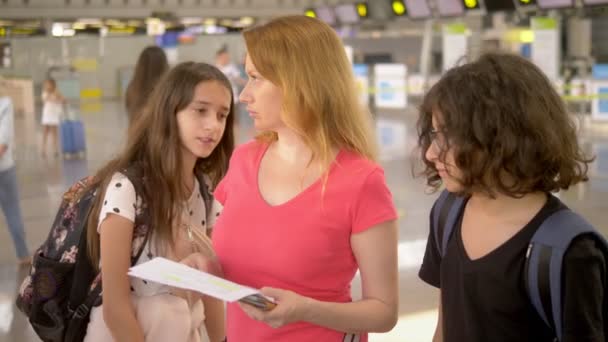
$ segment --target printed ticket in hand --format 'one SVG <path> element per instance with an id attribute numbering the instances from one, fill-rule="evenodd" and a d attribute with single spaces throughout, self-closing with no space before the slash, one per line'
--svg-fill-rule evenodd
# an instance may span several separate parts
<path id="1" fill-rule="evenodd" d="M 194 291 L 228 302 L 241 301 L 265 310 L 270 310 L 275 305 L 271 301 L 262 296 L 258 290 L 232 282 L 216 276 L 195 269 L 180 263 L 175 262 L 161 257 L 157 257 L 149 261 L 130 268 L 128 274 L 131 276 L 182 289 Z"/>

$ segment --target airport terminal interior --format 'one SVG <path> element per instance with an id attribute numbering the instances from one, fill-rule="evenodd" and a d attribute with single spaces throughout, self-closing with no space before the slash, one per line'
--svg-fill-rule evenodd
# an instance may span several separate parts
<path id="1" fill-rule="evenodd" d="M 399 320 L 394 329 L 386 334 L 370 334 L 370 342 L 407 342 L 430 341 L 436 325 L 439 291 L 420 280 L 418 274 L 429 232 L 429 211 L 438 194 L 430 192 L 423 178 L 414 176 L 418 158 L 416 125 L 419 105 L 424 94 L 444 73 L 463 59 L 473 59 L 488 51 L 505 51 L 523 56 L 534 62 L 554 84 L 577 125 L 579 142 L 586 152 L 596 156 L 589 169 L 589 180 L 556 194 L 564 203 L 584 216 L 602 233 L 608 234 L 608 2 L 603 0 L 274 0 L 0 0 L 0 94 L 11 98 L 15 112 L 13 153 L 18 181 L 19 198 L 29 250 L 33 252 L 46 239 L 64 192 L 76 181 L 93 173 L 118 153 L 125 143 L 129 121 L 125 107 L 125 94 L 139 54 L 147 46 L 155 45 L 163 49 L 171 66 L 188 60 L 217 64 L 219 50 L 238 71 L 247 51 L 240 31 L 282 15 L 301 14 L 315 17 L 332 26 L 341 38 L 352 64 L 361 102 L 373 115 L 382 166 L 398 213 Z M 40 340 L 15 305 L 16 292 L 29 269 L 18 262 L 4 215 L 0 222 L 0 342 L 31 342 Z M 67 113 L 84 124 L 86 150 L 70 153 L 42 149 L 42 90 L 44 80 L 50 77 L 56 80 L 58 88 L 67 100 Z M 239 104 L 235 122 L 237 145 L 251 140 L 256 134 L 252 119 L 247 113 L 243 104 Z M 360 279 L 357 274 L 353 282 L 353 297 L 360 296 Z"/>

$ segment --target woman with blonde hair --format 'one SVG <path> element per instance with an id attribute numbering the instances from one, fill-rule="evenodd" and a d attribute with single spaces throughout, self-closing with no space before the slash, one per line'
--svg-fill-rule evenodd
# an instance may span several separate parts
<path id="1" fill-rule="evenodd" d="M 370 116 L 358 103 L 352 71 L 341 42 L 331 27 L 315 19 L 302 16 L 280 17 L 243 33 L 247 48 L 246 69 L 249 81 L 240 95 L 240 101 L 246 104 L 259 135 L 255 140 L 237 148 L 232 156 L 227 174 L 213 193 L 223 208 L 214 229 L 213 244 L 226 278 L 261 290 L 262 294 L 273 299 L 277 306 L 268 312 L 247 304 L 227 304 L 227 335 L 229 341 L 367 341 L 367 332 L 385 332 L 391 330 L 397 320 L 398 306 L 397 236 L 396 213 L 381 167 L 377 165 Z M 362 280 L 362 300 L 352 301 L 349 285 L 359 268 Z"/>

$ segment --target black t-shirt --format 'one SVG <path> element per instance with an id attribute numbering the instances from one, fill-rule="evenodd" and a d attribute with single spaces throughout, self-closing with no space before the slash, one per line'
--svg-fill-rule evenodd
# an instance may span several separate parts
<path id="1" fill-rule="evenodd" d="M 536 342 L 553 341 L 553 333 L 536 312 L 527 295 L 523 272 L 526 252 L 531 238 L 544 220 L 553 213 L 565 207 L 557 197 L 549 195 L 545 205 L 526 226 L 505 243 L 483 257 L 475 260 L 470 260 L 465 251 L 461 238 L 462 210 L 449 242 L 443 260 L 439 254 L 432 229 L 428 239 L 424 260 L 419 273 L 420 278 L 429 284 L 441 289 L 441 298 L 443 317 L 443 332 L 444 342 L 532 341 Z M 603 314 L 606 262 L 597 242 L 590 236 L 581 236 L 574 241 L 565 254 L 563 274 L 563 301 L 564 331 L 563 342 L 605 341 Z"/>

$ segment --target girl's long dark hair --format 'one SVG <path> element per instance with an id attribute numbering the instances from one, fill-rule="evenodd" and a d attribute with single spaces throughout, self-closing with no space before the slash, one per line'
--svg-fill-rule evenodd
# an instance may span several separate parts
<path id="1" fill-rule="evenodd" d="M 203 63 L 186 62 L 175 67 L 163 77 L 155 88 L 147 105 L 130 127 L 126 146 L 121 154 L 98 171 L 90 187 L 97 187 L 98 191 L 88 222 L 87 235 L 87 246 L 92 264 L 97 267 L 100 259 L 98 225 L 99 215 L 106 189 L 113 175 L 135 165 L 141 173 L 143 188 L 140 194 L 150 213 L 150 229 L 160 241 L 173 242 L 172 228 L 175 224 L 174 218 L 179 217 L 180 205 L 187 196 L 182 178 L 182 149 L 176 115 L 191 103 L 196 86 L 202 82 L 212 81 L 221 83 L 231 94 L 231 104 L 230 113 L 227 118 L 225 131 L 218 145 L 209 157 L 199 159 L 195 166 L 195 173 L 201 180 L 202 174 L 209 175 L 213 188 L 226 173 L 230 157 L 234 148 L 234 135 L 233 131 L 234 111 L 232 88 L 228 79 L 216 67 Z"/>

